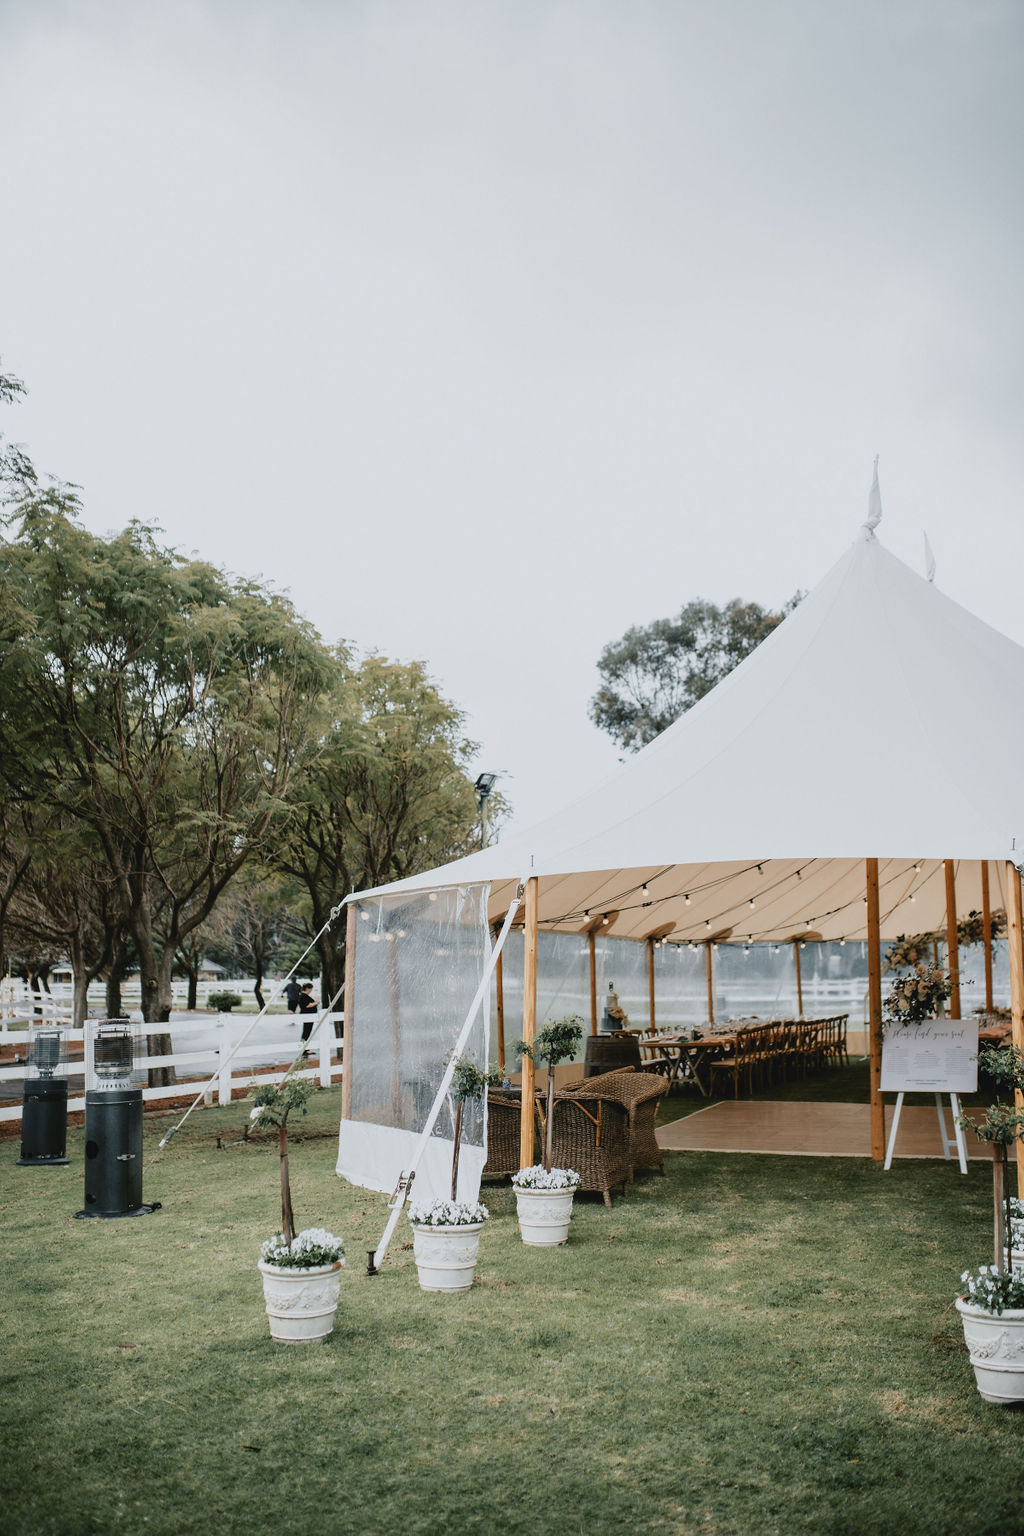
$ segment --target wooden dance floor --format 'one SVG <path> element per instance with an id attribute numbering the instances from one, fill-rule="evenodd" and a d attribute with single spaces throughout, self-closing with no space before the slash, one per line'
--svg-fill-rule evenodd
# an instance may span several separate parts
<path id="1" fill-rule="evenodd" d="M 712 1151 L 807 1156 L 871 1157 L 869 1107 L 865 1104 L 802 1102 L 739 1101 L 720 1102 L 657 1129 L 657 1142 L 665 1150 Z M 903 1107 L 894 1156 L 898 1158 L 934 1158 L 943 1156 L 935 1106 Z M 991 1152 L 979 1144 L 972 1131 L 965 1132 L 969 1158 L 990 1160 Z M 953 1131 L 947 1098 L 944 1102 L 947 1136 Z M 894 1106 L 885 1104 L 887 1138 Z"/>

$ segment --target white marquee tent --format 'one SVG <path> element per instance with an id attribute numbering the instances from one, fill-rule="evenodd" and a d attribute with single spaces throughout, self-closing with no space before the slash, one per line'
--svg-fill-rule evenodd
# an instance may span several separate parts
<path id="1" fill-rule="evenodd" d="M 751 655 L 684 716 L 592 791 L 532 829 L 444 867 L 349 900 L 353 986 L 346 998 L 346 1050 L 361 1039 L 359 924 L 368 902 L 405 902 L 445 891 L 483 889 L 490 924 L 502 918 L 521 883 L 525 887 L 526 967 L 524 1034 L 530 1037 L 530 969 L 536 928 L 586 932 L 604 923 L 618 936 L 694 944 L 723 940 L 867 939 L 877 952 L 879 937 L 946 928 L 969 909 L 1006 907 L 1009 918 L 1015 1040 L 1022 1042 L 1018 855 L 1024 843 L 1024 649 L 967 611 L 884 549 L 867 523 L 854 543 L 817 586 Z M 873 1057 L 877 1058 L 880 999 L 877 954 L 872 987 Z M 873 1079 L 873 1146 L 881 1156 L 881 1101 Z"/>

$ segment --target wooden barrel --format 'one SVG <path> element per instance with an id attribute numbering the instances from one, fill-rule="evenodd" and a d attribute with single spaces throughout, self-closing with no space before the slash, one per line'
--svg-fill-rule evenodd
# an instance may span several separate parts
<path id="1" fill-rule="evenodd" d="M 630 1034 L 588 1036 L 586 1043 L 584 1070 L 585 1078 L 629 1067 L 639 1067 L 641 1058 L 637 1039 Z"/>

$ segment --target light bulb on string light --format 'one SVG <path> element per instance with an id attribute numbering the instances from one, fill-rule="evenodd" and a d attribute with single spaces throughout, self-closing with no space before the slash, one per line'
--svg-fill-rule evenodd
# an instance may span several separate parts
<path id="1" fill-rule="evenodd" d="M 684 895 L 684 905 L 688 907 L 691 905 L 691 899 L 689 894 Z"/>

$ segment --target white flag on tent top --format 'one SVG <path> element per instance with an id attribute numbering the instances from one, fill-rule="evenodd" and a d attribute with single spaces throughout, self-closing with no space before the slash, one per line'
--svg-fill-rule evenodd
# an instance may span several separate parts
<path id="1" fill-rule="evenodd" d="M 874 461 L 873 478 L 869 494 L 868 516 L 863 526 L 869 535 L 873 534 L 882 517 L 882 509 L 878 473 L 878 458 L 877 454 Z"/>

